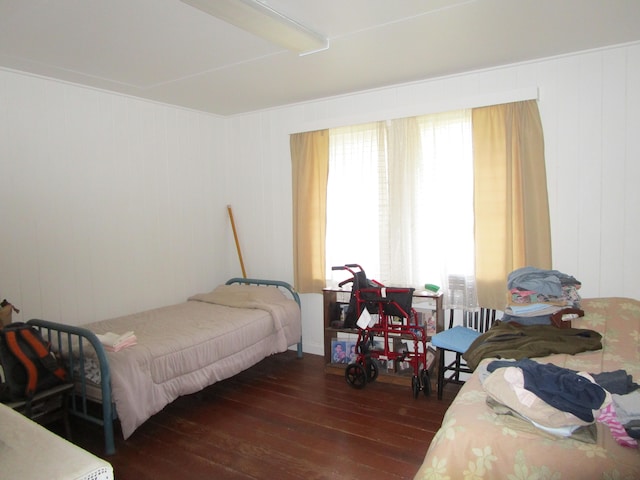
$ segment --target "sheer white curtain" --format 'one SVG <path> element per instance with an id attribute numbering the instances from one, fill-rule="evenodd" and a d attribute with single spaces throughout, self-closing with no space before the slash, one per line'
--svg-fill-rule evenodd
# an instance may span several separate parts
<path id="1" fill-rule="evenodd" d="M 474 268 L 475 262 L 473 193 L 474 189 L 473 154 L 471 110 L 463 110 L 419 117 L 423 149 L 423 180 L 419 203 L 429 205 L 433 216 L 435 228 L 423 231 L 423 235 L 429 236 L 429 250 L 421 260 L 425 265 L 425 275 L 439 278 L 445 293 L 445 304 L 451 307 L 467 309 L 477 308 L 477 299 Z"/>
<path id="2" fill-rule="evenodd" d="M 331 266 L 355 263 L 361 264 L 369 276 L 389 285 L 422 287 L 426 283 L 434 283 L 443 287 L 451 305 L 469 307 L 475 306 L 473 220 L 473 179 L 471 113 L 468 109 L 447 113 L 387 121 L 330 130 L 330 151 L 327 208 L 327 272 L 331 272 Z M 459 291 L 460 278 L 464 279 L 464 292 Z M 450 293 L 448 286 L 450 277 L 455 280 Z"/>
<path id="3" fill-rule="evenodd" d="M 353 263 L 361 264 L 370 278 L 380 278 L 380 228 L 387 223 L 379 218 L 387 212 L 386 169 L 384 130 L 377 122 L 354 126 L 334 129 L 330 129 L 329 168 L 327 192 L 326 252 L 327 264 L 326 272 L 331 275 L 331 267 Z"/>

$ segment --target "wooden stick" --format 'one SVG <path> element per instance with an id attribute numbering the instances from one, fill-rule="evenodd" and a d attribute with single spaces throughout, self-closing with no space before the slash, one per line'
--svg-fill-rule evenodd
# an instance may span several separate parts
<path id="1" fill-rule="evenodd" d="M 243 260 L 239 242 L 237 234 L 231 205 L 227 205 L 227 208 L 232 228 L 235 242 L 238 256 L 242 272 L 243 278 L 247 278 L 247 277 Z"/>

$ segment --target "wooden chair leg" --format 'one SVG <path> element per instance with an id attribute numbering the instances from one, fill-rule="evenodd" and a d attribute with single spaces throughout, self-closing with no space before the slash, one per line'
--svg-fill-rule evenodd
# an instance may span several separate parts
<path id="1" fill-rule="evenodd" d="M 453 376 L 453 379 L 457 382 L 461 381 L 460 380 L 461 357 L 460 353 L 456 353 L 455 368 L 455 372 Z"/>
<path id="2" fill-rule="evenodd" d="M 445 367 L 445 350 L 438 348 L 437 351 L 439 358 L 438 379 L 437 386 L 438 390 L 437 395 L 438 400 L 442 399 L 444 383 Z"/>

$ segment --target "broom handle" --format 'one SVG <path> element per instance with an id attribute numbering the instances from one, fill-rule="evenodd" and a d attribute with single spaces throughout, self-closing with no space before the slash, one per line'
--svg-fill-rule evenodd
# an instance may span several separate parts
<path id="1" fill-rule="evenodd" d="M 238 256 L 243 276 L 243 278 L 247 278 L 247 277 L 243 260 L 239 242 L 237 234 L 231 205 L 227 205 L 227 208 L 232 228 L 235 242 Z"/>

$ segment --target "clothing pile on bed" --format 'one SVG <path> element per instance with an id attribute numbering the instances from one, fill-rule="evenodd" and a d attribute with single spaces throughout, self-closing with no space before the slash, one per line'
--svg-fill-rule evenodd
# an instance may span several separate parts
<path id="1" fill-rule="evenodd" d="M 523 325 L 548 325 L 553 323 L 552 318 L 566 311 L 565 319 L 580 316 L 580 302 L 581 298 L 578 292 L 582 284 L 572 276 L 555 270 L 546 270 L 529 266 L 515 270 L 509 274 L 507 279 L 508 299 L 504 314 L 503 321 L 513 321 Z"/>
<path id="2" fill-rule="evenodd" d="M 580 352 L 601 349 L 601 335 L 593 330 L 571 328 L 571 322 L 562 321 L 584 315 L 580 307 L 581 298 L 578 292 L 582 284 L 572 276 L 558 271 L 526 267 L 512 271 L 507 280 L 508 298 L 504 318 L 474 342 L 463 356 L 470 366 L 482 368 L 479 378 L 487 395 L 487 404 L 498 414 L 511 415 L 542 431 L 555 436 L 568 437 L 588 443 L 596 443 L 596 423 L 600 422 L 609 427 L 616 442 L 626 447 L 637 448 L 640 429 L 640 388 L 624 370 L 594 374 L 566 369 L 550 363 L 542 364 L 530 359 L 557 353 L 575 354 Z M 490 362 L 480 364 L 481 359 L 496 358 Z"/>
<path id="3" fill-rule="evenodd" d="M 626 447 L 637 448 L 638 428 L 640 424 L 640 391 L 629 375 L 623 370 L 608 373 L 592 374 L 570 370 L 549 363 L 543 364 L 527 358 L 519 360 L 495 360 L 483 364 L 480 373 L 480 379 L 487 394 L 487 402 L 496 414 L 511 415 L 541 430 L 555 436 L 568 437 L 588 443 L 596 443 L 596 421 L 608 426 L 616 442 Z"/>

